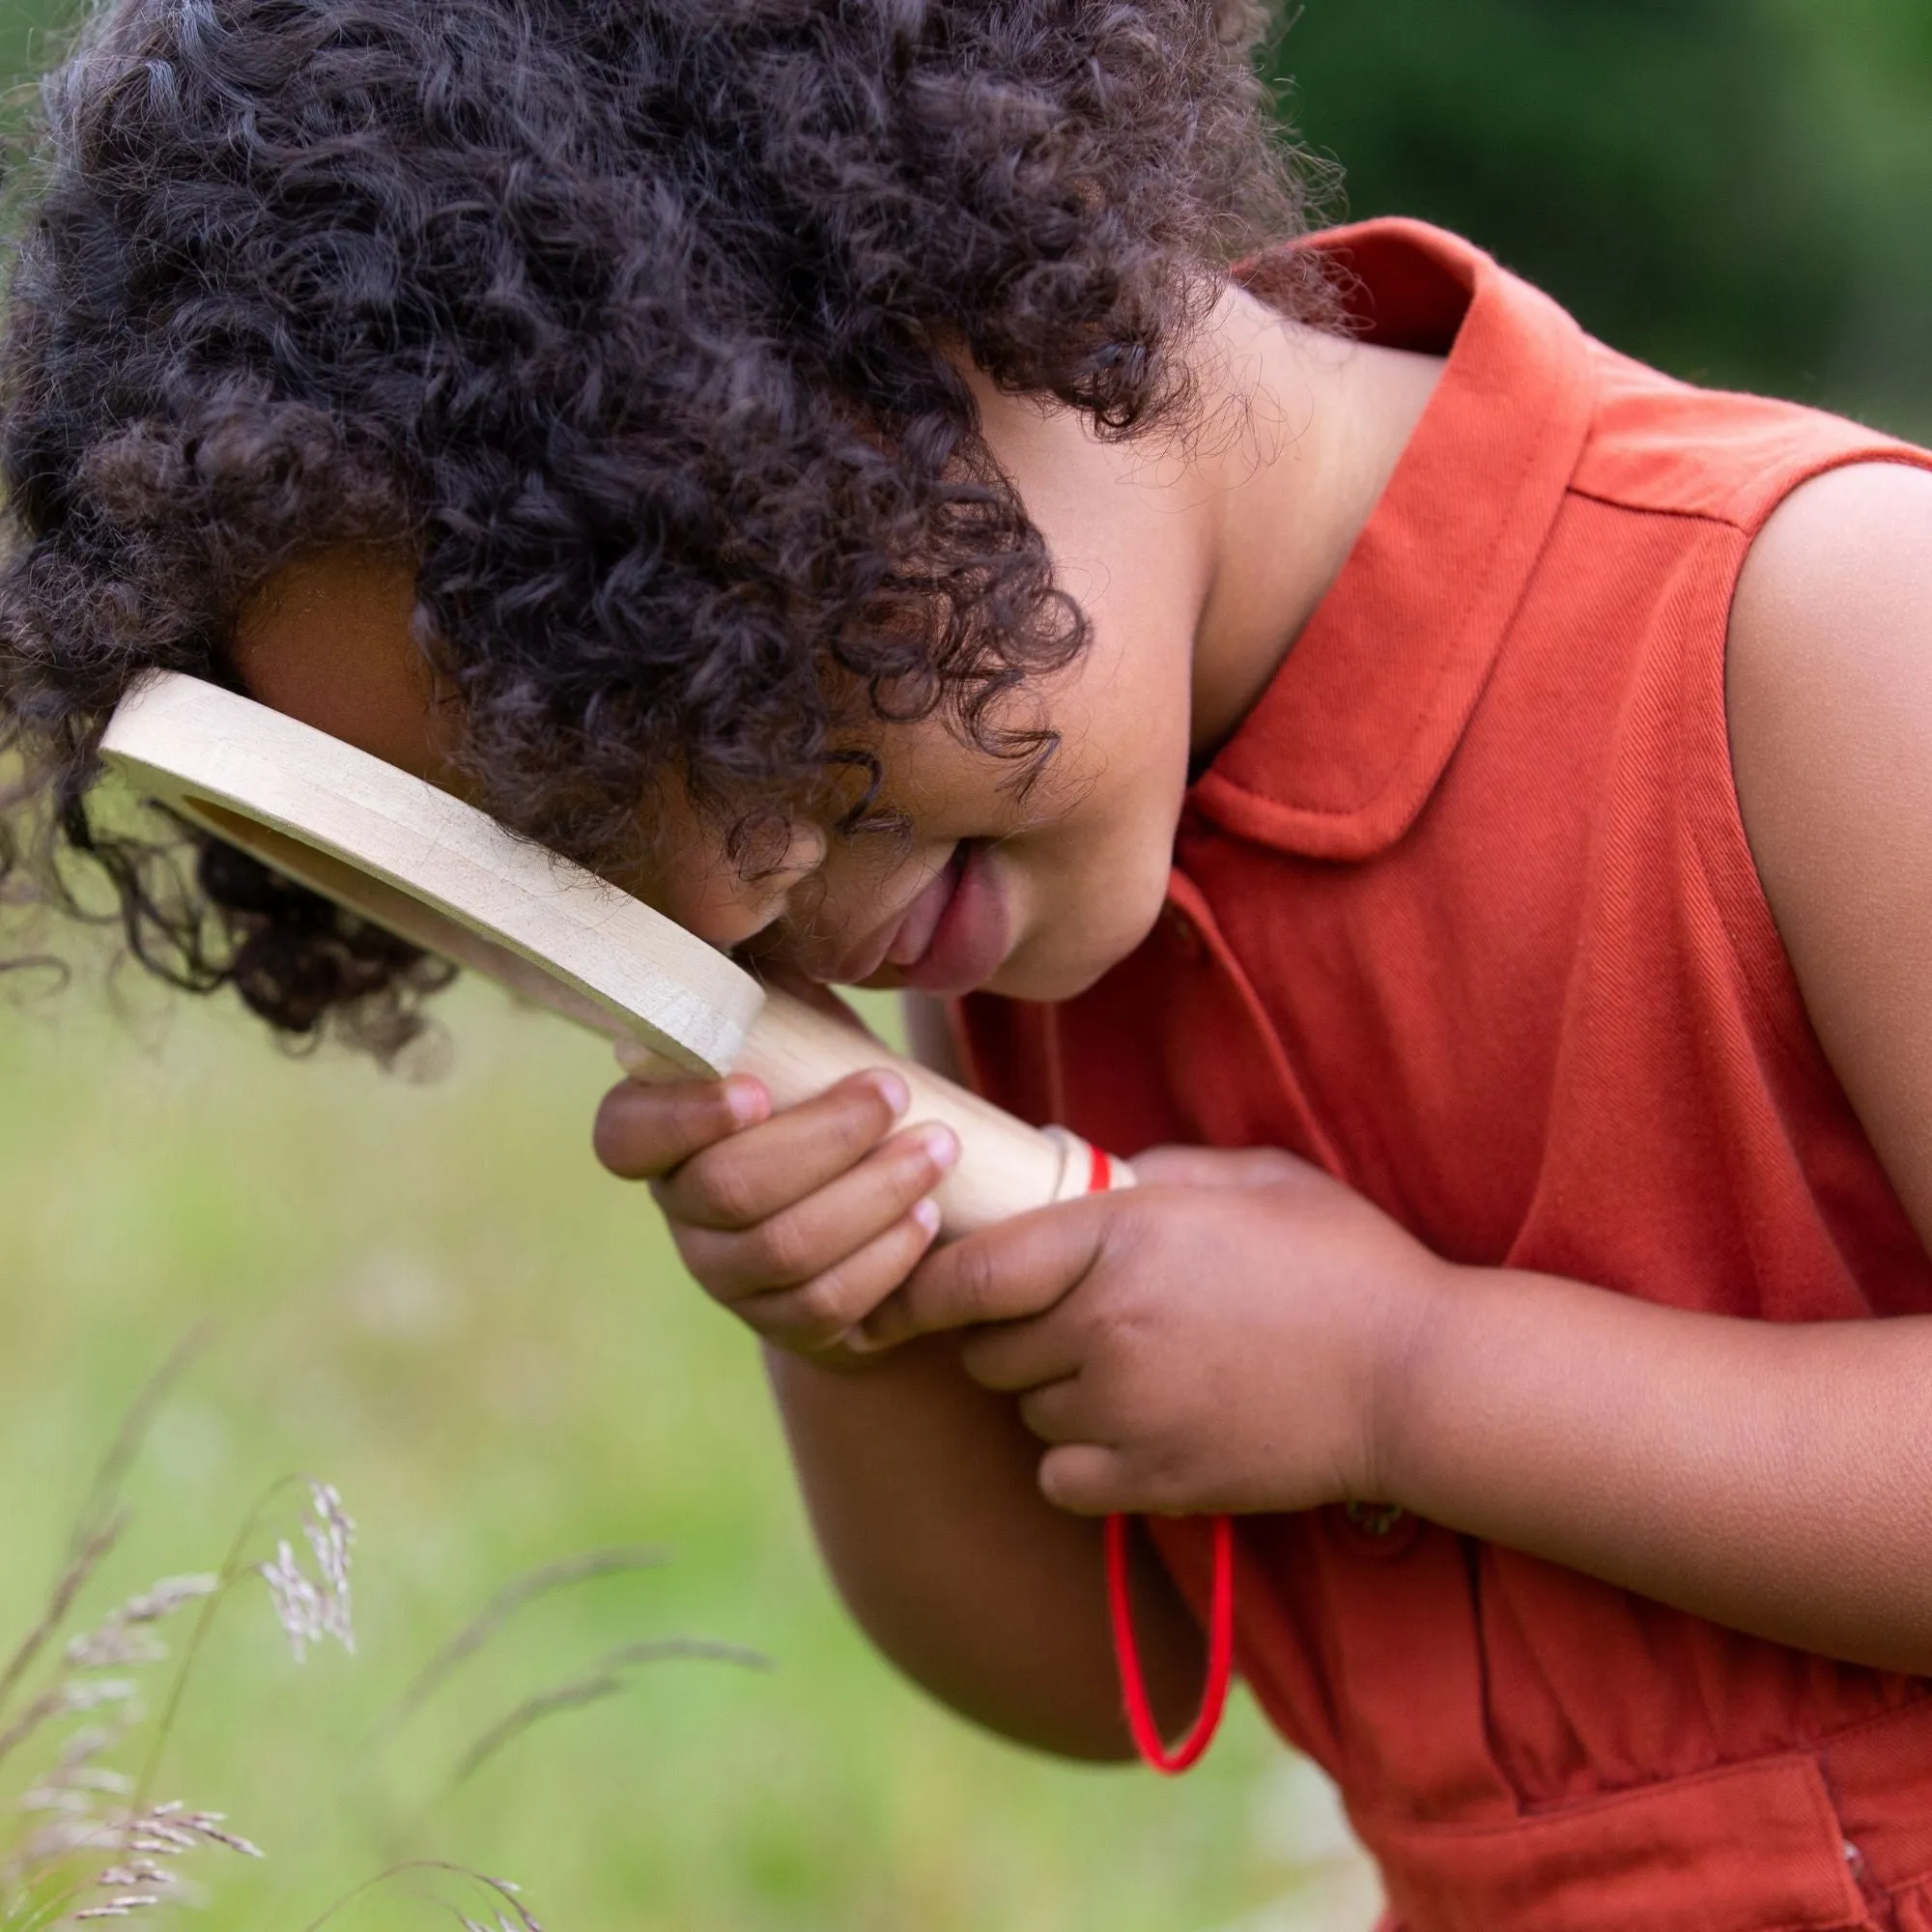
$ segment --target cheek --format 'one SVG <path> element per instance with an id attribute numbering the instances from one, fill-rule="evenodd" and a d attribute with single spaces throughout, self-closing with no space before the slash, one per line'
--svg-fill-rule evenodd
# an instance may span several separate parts
<path id="1" fill-rule="evenodd" d="M 991 989 L 1016 997 L 1055 1002 L 1076 996 L 1136 949 L 1151 931 L 1165 903 L 1172 867 L 1173 842 L 1185 784 L 1184 731 L 1166 746 L 1151 732 L 1117 752 L 1113 762 L 1063 773 L 1071 800 L 1060 816 L 1012 841 L 1012 855 L 1024 894 L 1023 938 Z"/>
<path id="2" fill-rule="evenodd" d="M 1164 812 L 1095 827 L 1069 823 L 1062 839 L 1047 834 L 1036 840 L 1014 840 L 1010 855 L 1020 935 L 1001 972 L 990 980 L 987 989 L 1020 999 L 1054 1002 L 1077 997 L 1145 941 L 1163 908 L 1171 869 L 1172 817 Z"/>

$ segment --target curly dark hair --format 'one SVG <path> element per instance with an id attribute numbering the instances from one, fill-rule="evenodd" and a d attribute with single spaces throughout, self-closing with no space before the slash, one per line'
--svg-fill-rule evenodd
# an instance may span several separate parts
<path id="1" fill-rule="evenodd" d="M 418 636 L 461 705 L 467 768 L 493 812 L 593 867 L 617 861 L 667 772 L 738 833 L 808 797 L 863 820 L 877 781 L 854 724 L 938 712 L 1028 773 L 1052 747 L 998 724 L 1001 696 L 1082 649 L 1086 619 L 1055 583 L 1041 540 L 980 440 L 961 353 L 1005 389 L 1053 396 L 1121 438 L 1186 418 L 1185 344 L 1239 251 L 1301 225 L 1301 188 L 1251 60 L 1264 10 L 1247 0 L 112 0 L 45 87 L 0 349 L 7 550 L 0 573 L 0 738 L 23 774 L 11 815 L 9 861 L 82 856 L 106 869 L 134 952 L 184 986 L 234 984 L 252 1009 L 297 1036 L 344 1017 L 378 1048 L 401 1039 L 440 968 L 185 827 L 175 846 L 110 829 L 88 797 L 99 730 L 131 679 L 153 666 L 236 682 L 225 645 L 248 598 L 292 558 L 337 545 L 384 545 L 415 565 Z"/>

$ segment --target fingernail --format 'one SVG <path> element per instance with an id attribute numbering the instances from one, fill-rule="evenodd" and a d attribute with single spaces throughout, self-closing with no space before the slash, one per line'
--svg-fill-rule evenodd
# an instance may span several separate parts
<path id="1" fill-rule="evenodd" d="M 879 1352 L 883 1345 L 868 1334 L 863 1326 L 854 1326 L 839 1339 L 846 1352 L 859 1355 L 865 1355 Z"/>
<path id="2" fill-rule="evenodd" d="M 928 1196 L 918 1202 L 911 1209 L 911 1217 L 922 1227 L 928 1236 L 937 1236 L 941 1222 L 941 1209 L 936 1200 Z"/>
<path id="3" fill-rule="evenodd" d="M 765 1118 L 769 1110 L 768 1098 L 761 1085 L 753 1080 L 734 1077 L 724 1084 L 724 1097 L 727 1110 L 735 1123 L 742 1127 L 753 1124 Z"/>
<path id="4" fill-rule="evenodd" d="M 942 1173 L 949 1171 L 957 1161 L 960 1150 L 956 1136 L 944 1125 L 934 1124 L 922 1130 L 919 1136 L 920 1144 L 935 1168 Z"/>
<path id="5" fill-rule="evenodd" d="M 906 1112 L 910 1104 L 910 1092 L 903 1077 L 889 1069 L 881 1069 L 874 1076 L 876 1089 L 889 1107 L 895 1121 Z"/>

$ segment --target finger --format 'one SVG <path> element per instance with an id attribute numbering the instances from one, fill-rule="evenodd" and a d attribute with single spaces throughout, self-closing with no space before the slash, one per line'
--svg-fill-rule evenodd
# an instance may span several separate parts
<path id="1" fill-rule="evenodd" d="M 868 1243 L 801 1287 L 755 1295 L 735 1305 L 735 1313 L 768 1342 L 796 1353 L 821 1353 L 837 1348 L 859 1322 L 892 1293 L 932 1243 L 940 1224 L 937 1207 L 927 1199 Z"/>
<path id="2" fill-rule="evenodd" d="M 656 1197 L 670 1218 L 693 1226 L 725 1230 L 748 1229 L 810 1195 L 849 1170 L 880 1143 L 910 1102 L 904 1079 L 889 1069 L 875 1069 L 847 1077 L 822 1094 L 702 1149 L 656 1182 Z"/>
<path id="3" fill-rule="evenodd" d="M 680 1222 L 676 1230 L 679 1249 L 691 1270 L 718 1299 L 736 1305 L 743 1297 L 799 1286 L 819 1277 L 899 1222 L 927 1197 L 958 1157 L 958 1142 L 948 1127 L 927 1122 L 892 1138 L 842 1175 L 794 1204 L 744 1229 L 721 1230 Z"/>
<path id="4" fill-rule="evenodd" d="M 1098 1431 L 1091 1392 L 1076 1374 L 1032 1390 L 1021 1397 L 1017 1406 L 1024 1426 L 1039 1440 L 1050 1445 L 1093 1443 Z"/>
<path id="5" fill-rule="evenodd" d="M 1281 1150 L 1266 1148 L 1229 1150 L 1168 1145 L 1145 1151 L 1131 1162 L 1136 1179 L 1143 1184 L 1213 1187 L 1280 1185 L 1322 1171 Z"/>
<path id="6" fill-rule="evenodd" d="M 1065 1311 L 1054 1311 L 1033 1320 L 989 1324 L 968 1330 L 960 1344 L 959 1360 L 970 1379 L 996 1394 L 1019 1394 L 1078 1374 L 1086 1352 L 1079 1325 L 1065 1318 Z"/>
<path id="7" fill-rule="evenodd" d="M 653 1179 L 713 1144 L 770 1116 L 770 1099 L 760 1082 L 742 1075 L 718 1082 L 682 1081 L 654 1086 L 626 1080 L 604 1096 L 593 1126 L 593 1146 L 597 1158 L 611 1172 L 624 1179 Z"/>
<path id="8" fill-rule="evenodd" d="M 1040 1492 L 1051 1505 L 1073 1515 L 1092 1516 L 1147 1512 L 1152 1507 L 1145 1496 L 1137 1493 L 1121 1452 L 1101 1444 L 1075 1441 L 1050 1447 L 1042 1459 L 1037 1475 Z"/>
<path id="9" fill-rule="evenodd" d="M 862 1341 L 878 1346 L 895 1345 L 921 1334 L 1037 1316 L 1055 1305 L 1090 1271 L 1100 1252 L 1106 1224 L 1107 1197 L 1094 1197 L 1024 1215 L 970 1236 L 929 1255 L 902 1289 L 864 1325 Z"/>

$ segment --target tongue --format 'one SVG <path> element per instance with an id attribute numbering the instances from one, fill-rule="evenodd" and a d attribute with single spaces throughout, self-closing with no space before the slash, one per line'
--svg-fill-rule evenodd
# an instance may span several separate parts
<path id="1" fill-rule="evenodd" d="M 889 963 L 902 967 L 914 965 L 923 957 L 954 891 L 963 866 L 963 850 L 956 848 L 947 864 L 909 907 L 885 955 Z"/>

